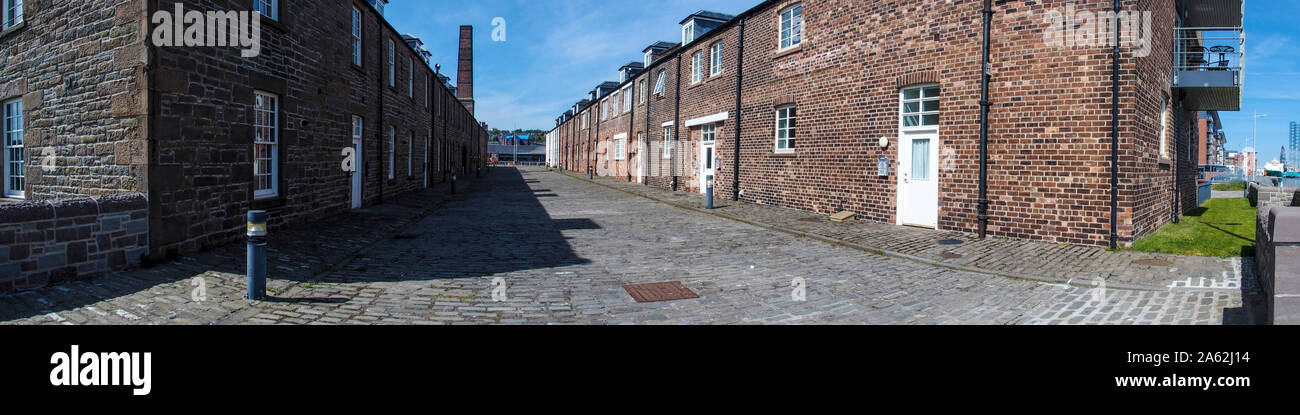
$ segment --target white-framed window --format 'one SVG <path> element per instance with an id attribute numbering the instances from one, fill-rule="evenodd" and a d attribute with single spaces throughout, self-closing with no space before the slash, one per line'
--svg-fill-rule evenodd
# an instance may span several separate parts
<path id="1" fill-rule="evenodd" d="M 2 25 L 0 25 L 0 29 L 8 29 L 22 23 L 23 19 L 23 0 L 3 0 L 2 21 Z"/>
<path id="2" fill-rule="evenodd" d="M 780 15 L 780 28 L 779 39 L 780 49 L 787 49 L 801 44 L 803 19 L 802 18 L 802 4 L 797 4 L 782 11 Z"/>
<path id="3" fill-rule="evenodd" d="M 414 99 L 414 58 L 408 56 L 408 97 Z"/>
<path id="4" fill-rule="evenodd" d="M 656 81 L 654 89 L 654 94 L 661 97 L 665 96 L 666 84 L 666 70 L 661 70 L 658 75 Z"/>
<path id="5" fill-rule="evenodd" d="M 1162 97 L 1162 102 L 1159 127 L 1160 131 L 1160 158 L 1169 158 L 1168 143 L 1168 117 L 1169 97 Z"/>
<path id="6" fill-rule="evenodd" d="M 722 71 L 722 64 L 723 42 L 716 42 L 711 46 L 710 69 L 710 76 L 714 76 L 719 75 Z"/>
<path id="7" fill-rule="evenodd" d="M 692 21 L 682 26 L 682 44 L 685 45 L 691 43 L 695 38 L 695 23 L 696 22 Z"/>
<path id="8" fill-rule="evenodd" d="M 363 127 L 364 123 L 363 118 L 357 115 L 353 115 L 352 120 L 352 138 L 355 140 L 361 140 L 363 135 Z"/>
<path id="9" fill-rule="evenodd" d="M 279 104 L 277 95 L 260 91 L 255 91 L 254 112 L 254 193 L 254 198 L 261 198 L 274 197 L 278 195 L 278 178 L 279 174 L 278 157 L 278 114 Z"/>
<path id="10" fill-rule="evenodd" d="M 278 0 L 254 0 L 254 11 L 260 12 L 263 15 L 273 20 L 278 20 Z"/>
<path id="11" fill-rule="evenodd" d="M 623 111 L 624 113 L 628 112 L 632 110 L 633 102 L 632 87 L 633 86 L 629 85 L 623 89 Z"/>
<path id="12" fill-rule="evenodd" d="M 4 157 L 3 176 L 4 180 L 3 191 L 3 197 L 25 198 L 24 131 L 23 103 L 20 98 L 3 103 L 2 124 L 2 133 Z"/>
<path id="13" fill-rule="evenodd" d="M 581 127 L 579 128 L 587 128 L 588 124 L 589 116 L 590 112 L 585 110 L 582 114 L 581 121 Z"/>
<path id="14" fill-rule="evenodd" d="M 649 51 L 644 52 L 644 56 L 643 63 L 644 67 L 648 68 L 652 62 L 653 54 L 653 50 Z"/>
<path id="15" fill-rule="evenodd" d="M 619 112 L 620 95 L 619 92 L 614 92 L 611 97 L 611 116 L 615 117 L 618 116 Z"/>
<path id="16" fill-rule="evenodd" d="M 387 39 L 387 45 L 388 85 L 391 87 L 395 87 L 395 42 L 391 39 Z"/>
<path id="17" fill-rule="evenodd" d="M 609 116 L 609 103 L 608 99 L 602 101 L 601 110 L 601 120 L 607 120 Z"/>
<path id="18" fill-rule="evenodd" d="M 922 85 L 905 88 L 901 91 L 900 124 L 903 129 L 916 128 L 931 128 L 939 126 L 940 110 L 940 87 L 936 85 Z"/>
<path id="19" fill-rule="evenodd" d="M 396 132 L 395 127 L 390 126 L 387 139 L 387 175 L 387 179 L 395 179 L 395 160 Z"/>
<path id="20" fill-rule="evenodd" d="M 775 152 L 780 153 L 789 153 L 795 151 L 796 139 L 796 106 L 792 105 L 788 105 L 776 108 L 775 145 Z"/>
<path id="21" fill-rule="evenodd" d="M 638 95 L 640 104 L 644 104 L 646 100 L 647 90 L 647 80 L 642 78 L 639 82 L 639 88 Z"/>
<path id="22" fill-rule="evenodd" d="M 662 158 L 671 158 L 673 153 L 672 148 L 673 148 L 672 131 L 673 126 L 667 126 L 663 128 L 663 134 L 664 138 L 663 143 L 663 149 Z"/>
<path id="23" fill-rule="evenodd" d="M 626 134 L 622 134 L 614 137 L 614 153 L 613 160 L 625 160 L 627 151 L 627 138 Z"/>
<path id="24" fill-rule="evenodd" d="M 691 62 L 691 81 L 693 84 L 702 81 L 702 70 L 703 58 L 702 51 L 697 51 L 692 55 Z"/>
<path id="25" fill-rule="evenodd" d="M 413 148 L 413 144 L 416 138 L 413 130 L 410 134 L 408 142 L 408 164 L 407 162 L 408 177 L 413 177 L 413 156 L 414 152 Z"/>
<path id="26" fill-rule="evenodd" d="M 352 36 L 353 46 L 352 55 L 353 64 L 357 66 L 362 66 L 362 15 L 360 11 L 354 7 L 352 10 Z"/>
<path id="27" fill-rule="evenodd" d="M 716 139 L 716 124 L 707 124 L 702 127 L 702 141 L 706 143 L 710 142 L 714 142 Z"/>

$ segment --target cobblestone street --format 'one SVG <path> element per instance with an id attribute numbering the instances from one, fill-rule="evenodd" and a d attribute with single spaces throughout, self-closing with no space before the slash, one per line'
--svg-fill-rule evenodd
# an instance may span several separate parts
<path id="1" fill-rule="evenodd" d="M 675 324 L 1246 324 L 1242 289 L 1194 290 L 1102 290 L 974 272 L 884 256 L 664 204 L 543 169 L 496 168 L 459 196 L 436 200 L 428 195 L 419 204 L 397 203 L 381 225 L 341 225 L 333 230 L 322 224 L 296 237 L 313 243 L 273 240 L 283 254 L 270 257 L 272 300 L 256 302 L 243 301 L 242 246 L 229 247 L 150 268 L 130 270 L 96 279 L 0 297 L 0 319 L 19 324 L 480 324 L 484 323 Z M 652 303 L 636 303 L 622 285 L 680 280 L 700 298 Z M 793 298 L 801 280 L 806 294 L 801 302 Z M 205 299 L 193 300 L 200 284 Z M 493 300 L 494 290 L 506 298 Z M 317 258 L 329 254 L 338 260 Z"/>

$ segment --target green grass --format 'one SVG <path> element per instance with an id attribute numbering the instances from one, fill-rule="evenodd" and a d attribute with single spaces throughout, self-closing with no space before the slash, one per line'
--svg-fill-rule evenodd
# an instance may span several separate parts
<path id="1" fill-rule="evenodd" d="M 1133 251 L 1200 256 L 1223 257 L 1254 256 L 1256 209 L 1250 205 L 1247 198 L 1221 199 L 1210 199 L 1204 206 L 1184 215 L 1179 224 L 1171 223 L 1164 226 L 1155 233 L 1137 242 L 1129 249 Z"/>
<path id="2" fill-rule="evenodd" d="M 1246 182 L 1230 182 L 1232 183 L 1220 184 L 1216 184 L 1212 186 L 1212 190 L 1219 191 L 1241 191 L 1245 190 L 1246 186 Z"/>

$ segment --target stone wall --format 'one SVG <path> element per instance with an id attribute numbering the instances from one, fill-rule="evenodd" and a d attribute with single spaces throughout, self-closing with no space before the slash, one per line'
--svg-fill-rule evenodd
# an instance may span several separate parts
<path id="1" fill-rule="evenodd" d="M 1283 188 L 1267 186 L 1262 186 L 1253 182 L 1248 184 L 1247 195 L 1252 206 L 1258 207 L 1260 212 L 1266 211 L 1269 207 L 1276 206 L 1300 206 L 1300 188 Z"/>
<path id="2" fill-rule="evenodd" d="M 144 0 L 45 0 L 24 2 L 24 23 L 0 33 L 0 101 L 22 99 L 24 109 L 25 198 L 31 200 L 144 191 L 146 171 L 146 105 L 143 92 L 146 55 L 144 45 Z"/>
<path id="3" fill-rule="evenodd" d="M 1300 207 L 1274 206 L 1270 208 L 1260 208 L 1257 214 L 1256 256 L 1257 272 L 1266 303 L 1265 323 L 1278 324 L 1300 324 Z"/>
<path id="4" fill-rule="evenodd" d="M 0 293 L 38 288 L 48 284 L 91 277 L 106 272 L 139 265 L 148 248 L 148 202 L 141 193 L 126 193 L 90 198 L 61 199 L 48 201 L 29 201 L 0 204 Z"/>

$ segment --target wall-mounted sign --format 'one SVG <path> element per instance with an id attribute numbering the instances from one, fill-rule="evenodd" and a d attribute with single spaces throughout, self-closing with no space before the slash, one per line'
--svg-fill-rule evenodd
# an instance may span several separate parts
<path id="1" fill-rule="evenodd" d="M 890 175 L 890 159 L 886 157 L 880 157 L 878 160 L 878 170 L 877 175 L 882 177 L 886 177 Z"/>

